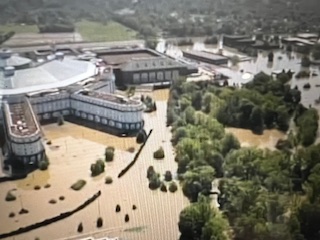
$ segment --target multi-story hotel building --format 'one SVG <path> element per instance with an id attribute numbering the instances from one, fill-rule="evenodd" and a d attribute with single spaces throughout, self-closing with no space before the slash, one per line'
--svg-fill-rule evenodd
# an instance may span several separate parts
<path id="1" fill-rule="evenodd" d="M 42 135 L 41 130 L 31 106 L 29 101 L 25 97 L 23 100 L 19 98 L 10 98 L 10 100 L 4 101 L 3 105 L 4 121 L 3 121 L 5 133 L 6 141 L 6 149 L 9 154 L 15 158 L 27 164 L 32 164 L 37 162 L 43 159 L 45 152 L 44 147 L 42 141 Z"/>

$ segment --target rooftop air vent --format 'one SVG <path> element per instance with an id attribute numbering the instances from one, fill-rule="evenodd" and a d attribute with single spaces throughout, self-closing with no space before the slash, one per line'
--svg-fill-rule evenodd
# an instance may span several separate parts
<path id="1" fill-rule="evenodd" d="M 55 58 L 58 60 L 62 61 L 64 58 L 64 53 L 62 52 L 59 52 L 55 53 Z"/>
<path id="2" fill-rule="evenodd" d="M 0 58 L 2 59 L 6 59 L 10 58 L 12 54 L 11 50 L 7 49 L 0 49 Z"/>
<path id="3" fill-rule="evenodd" d="M 15 72 L 15 68 L 12 66 L 8 66 L 4 68 L 4 76 L 7 77 L 12 77 L 13 76 Z"/>

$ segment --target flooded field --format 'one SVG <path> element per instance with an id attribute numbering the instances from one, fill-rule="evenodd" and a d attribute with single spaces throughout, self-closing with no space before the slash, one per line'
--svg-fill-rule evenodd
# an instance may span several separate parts
<path id="1" fill-rule="evenodd" d="M 118 173 L 132 160 L 134 153 L 129 153 L 126 149 L 135 145 L 135 139 L 119 138 L 69 123 L 59 127 L 55 124 L 45 126 L 43 130 L 47 138 L 52 140 L 52 146 L 46 146 L 51 164 L 48 171 L 36 171 L 23 180 L 0 184 L 0 224 L 0 232 L 4 233 L 53 216 L 65 211 L 71 210 L 101 189 L 102 194 L 100 198 L 83 210 L 64 220 L 36 230 L 7 239 L 24 240 L 39 238 L 47 240 L 56 239 L 76 239 L 89 236 L 99 237 L 108 236 L 112 237 L 119 236 L 125 239 L 140 240 L 149 240 L 161 235 L 161 239 L 178 239 L 179 233 L 177 225 L 180 211 L 188 204 L 188 200 L 183 196 L 181 189 L 174 193 L 149 190 L 146 175 L 146 171 L 149 165 L 153 165 L 156 171 L 163 175 L 167 169 L 175 173 L 177 166 L 174 160 L 173 149 L 170 142 L 171 134 L 169 130 L 165 125 L 166 101 L 157 101 L 157 112 L 149 115 L 145 114 L 146 130 L 154 129 L 153 133 L 141 154 L 139 159 L 129 172 L 120 179 L 117 178 Z M 90 175 L 90 165 L 97 159 L 103 157 L 105 146 L 116 146 L 115 159 L 112 163 L 107 163 L 105 173 L 93 179 Z M 164 148 L 166 156 L 164 160 L 153 160 L 153 153 L 160 145 Z M 85 179 L 87 183 L 81 191 L 75 192 L 69 187 L 79 179 Z M 13 202 L 4 202 L 6 192 L 12 189 L 16 189 L 13 193 L 17 196 L 17 200 Z M 101 216 L 105 225 L 100 229 L 96 229 L 96 219 Z M 168 92 L 162 90 L 155 93 L 156 99 L 165 97 Z M 114 179 L 112 185 L 107 185 L 103 182 L 106 176 L 110 176 Z M 81 221 L 84 229 L 83 234 L 77 234 L 77 226 Z M 22 207 L 28 210 L 29 214 L 19 215 L 18 213 Z M 118 203 L 121 207 L 121 213 L 115 213 L 115 208 Z M 129 213 L 130 221 L 126 224 L 123 217 Z M 12 211 L 17 215 L 13 218 L 7 217 Z M 52 205 L 48 202 L 53 198 L 58 202 Z M 59 200 L 59 196 L 65 196 L 64 202 Z M 40 186 L 41 190 L 34 190 L 34 186 Z M 133 204 L 137 206 L 137 210 L 132 210 Z M 50 184 L 50 188 L 44 188 L 46 184 Z"/>
<path id="2" fill-rule="evenodd" d="M 252 147 L 267 148 L 273 150 L 275 149 L 275 145 L 279 139 L 283 139 L 285 136 L 285 134 L 277 130 L 264 130 L 264 131 L 263 135 L 259 135 L 253 134 L 251 130 L 234 128 L 225 128 L 226 132 L 234 134 L 238 139 L 240 142 L 242 147 Z"/>
<path id="3" fill-rule="evenodd" d="M 54 144 L 56 139 L 62 138 L 66 136 L 70 136 L 76 139 L 84 139 L 100 144 L 108 146 L 113 146 L 117 149 L 125 151 L 132 147 L 136 149 L 138 148 L 135 137 L 119 137 L 99 131 L 75 124 L 67 122 L 61 126 L 57 126 L 57 124 L 52 124 L 43 126 L 42 129 L 44 130 L 45 136 L 48 140 L 51 140 Z"/>

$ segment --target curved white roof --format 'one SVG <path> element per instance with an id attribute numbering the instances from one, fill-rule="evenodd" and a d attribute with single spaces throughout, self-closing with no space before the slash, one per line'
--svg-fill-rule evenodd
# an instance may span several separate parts
<path id="1" fill-rule="evenodd" d="M 15 71 L 14 76 L 10 79 L 11 81 L 12 89 L 5 89 L 0 84 L 0 95 L 12 95 L 32 92 L 47 89 L 63 87 L 73 84 L 96 75 L 97 70 L 95 65 L 89 62 L 83 61 L 73 60 L 66 58 L 63 60 L 53 60 L 40 65 L 36 67 L 20 70 Z"/>

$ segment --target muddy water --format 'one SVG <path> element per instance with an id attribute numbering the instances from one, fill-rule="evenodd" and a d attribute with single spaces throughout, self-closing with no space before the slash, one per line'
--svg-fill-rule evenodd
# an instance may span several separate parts
<path id="1" fill-rule="evenodd" d="M 21 240 L 38 238 L 47 240 L 54 239 L 75 239 L 90 236 L 98 237 L 109 236 L 113 237 L 120 236 L 126 239 L 149 240 L 161 235 L 161 239 L 177 239 L 179 235 L 177 223 L 180 211 L 188 204 L 188 200 L 184 197 L 180 188 L 176 193 L 165 193 L 149 190 L 146 175 L 146 171 L 149 165 L 153 165 L 156 171 L 163 175 L 167 169 L 175 173 L 177 167 L 174 161 L 173 149 L 170 143 L 171 133 L 165 125 L 166 107 L 166 101 L 157 101 L 157 112 L 145 116 L 146 130 L 155 129 L 136 164 L 122 179 L 117 179 L 117 175 L 132 159 L 134 154 L 125 150 L 129 147 L 136 146 L 133 139 L 119 138 L 106 134 L 98 133 L 93 130 L 67 123 L 60 128 L 56 124 L 43 127 L 47 138 L 52 140 L 52 146 L 47 146 L 47 151 L 51 164 L 49 170 L 44 172 L 36 171 L 23 180 L 7 183 L 1 183 L 0 188 L 0 232 L 4 233 L 56 215 L 61 212 L 69 210 L 80 204 L 100 189 L 103 193 L 98 200 L 80 212 L 64 220 L 36 230 L 7 239 Z M 90 164 L 103 155 L 105 147 L 111 145 L 116 147 L 115 158 L 114 162 L 106 164 L 105 174 L 95 178 L 90 177 Z M 77 179 L 83 179 L 87 181 L 86 186 L 78 193 L 69 188 Z M 152 158 L 153 153 L 160 145 L 164 148 L 166 156 L 164 160 L 157 161 Z M 4 201 L 7 190 L 16 189 L 17 200 L 9 203 Z M 169 91 L 160 91 L 155 93 L 155 99 L 165 99 Z M 96 220 L 100 215 L 104 221 L 104 227 L 98 230 L 96 226 Z M 114 182 L 110 185 L 104 184 L 104 176 L 111 176 Z M 76 230 L 81 221 L 84 227 L 84 233 L 80 235 Z M 21 207 L 29 210 L 29 214 L 23 215 L 17 214 Z M 115 213 L 115 204 L 121 204 L 121 213 Z M 124 223 L 124 217 L 128 212 L 130 219 L 129 223 Z M 10 212 L 16 212 L 16 218 L 7 218 Z M 47 202 L 53 198 L 58 202 L 53 205 Z M 33 189 L 35 185 L 42 187 L 37 191 Z M 57 199 L 61 196 L 65 196 L 64 202 Z M 133 203 L 137 206 L 137 210 L 132 210 Z M 47 184 L 51 184 L 51 188 L 43 188 Z"/>
<path id="2" fill-rule="evenodd" d="M 124 150 L 128 150 L 130 148 L 137 148 L 138 146 L 134 137 L 116 137 L 110 134 L 95 130 L 85 127 L 67 122 L 58 128 L 56 124 L 52 124 L 44 126 L 43 127 L 44 132 L 47 139 L 52 141 L 54 144 L 56 139 L 62 138 L 66 136 L 71 136 L 77 139 L 85 139 L 100 144 L 109 146 L 113 146 L 118 149 Z"/>
<path id="3" fill-rule="evenodd" d="M 257 135 L 253 134 L 251 130 L 234 128 L 225 128 L 226 132 L 234 134 L 238 139 L 241 144 L 242 147 L 251 147 L 268 148 L 272 150 L 274 150 L 276 144 L 279 139 L 281 139 L 285 138 L 285 134 L 277 130 L 264 130 L 264 131 L 263 135 Z"/>

